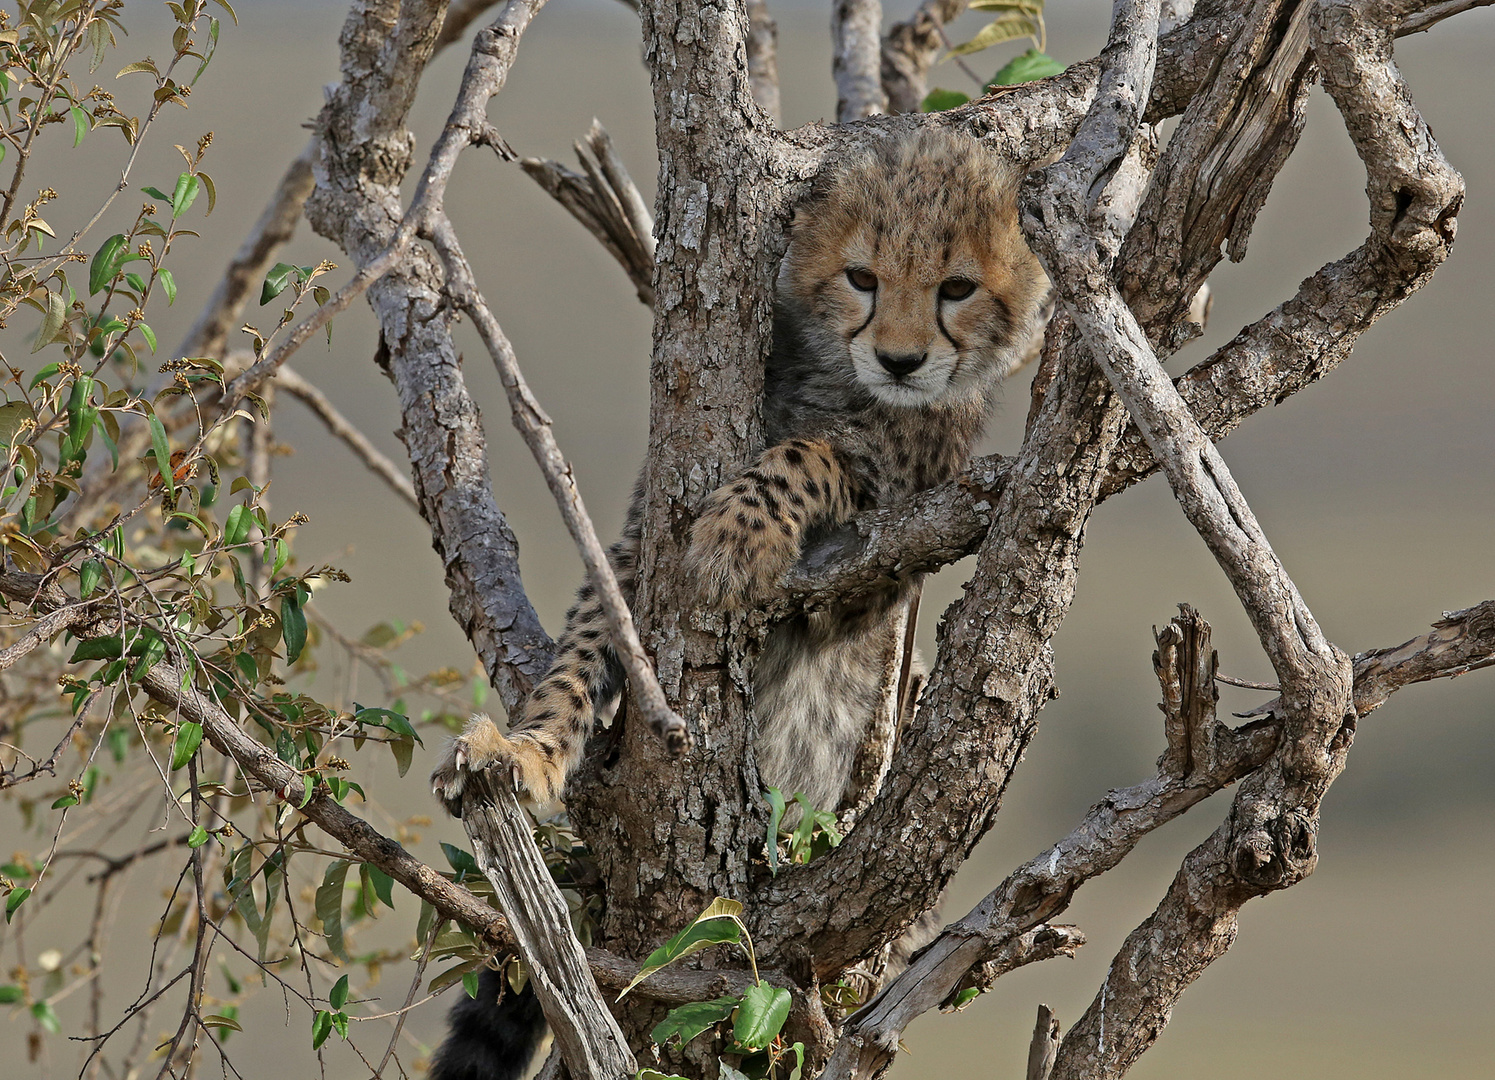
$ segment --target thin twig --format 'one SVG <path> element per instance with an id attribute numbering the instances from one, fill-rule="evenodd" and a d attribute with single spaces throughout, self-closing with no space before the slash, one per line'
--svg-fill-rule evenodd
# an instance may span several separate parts
<path id="1" fill-rule="evenodd" d="M 400 1010 L 387 1048 L 378 1066 L 374 1071 L 373 1080 L 380 1080 L 384 1070 L 393 1055 L 405 1021 L 413 1001 L 419 990 L 423 976 L 437 932 L 441 924 L 434 918 L 417 962 L 417 967 L 408 990 L 404 1003 Z M 373 1017 L 366 1017 L 360 1019 L 373 1019 Z"/>

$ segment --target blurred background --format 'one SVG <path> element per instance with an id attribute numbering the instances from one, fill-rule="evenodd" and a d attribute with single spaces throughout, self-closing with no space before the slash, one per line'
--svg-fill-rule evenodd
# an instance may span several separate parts
<path id="1" fill-rule="evenodd" d="M 1362 725 L 1349 766 L 1325 803 L 1318 872 L 1301 886 L 1247 906 L 1236 945 L 1183 997 L 1166 1032 L 1130 1075 L 1148 1078 L 1492 1076 L 1489 1033 L 1495 1026 L 1495 827 L 1495 672 L 1402 691 Z M 1495 156 L 1488 125 L 1495 16 L 1476 10 L 1397 44 L 1397 60 L 1468 192 L 1453 255 L 1428 287 L 1366 334 L 1353 357 L 1329 378 L 1243 426 L 1221 449 L 1327 634 L 1349 652 L 1395 644 L 1422 632 L 1441 613 L 1495 596 L 1495 375 L 1490 364 L 1490 266 L 1495 263 Z M 1105 791 L 1150 777 L 1162 745 L 1151 633 L 1187 601 L 1214 624 L 1222 672 L 1264 680 L 1271 672 L 1231 591 L 1158 478 L 1100 507 L 1089 528 L 1077 601 L 1056 645 L 1060 698 L 1048 708 L 994 830 L 953 886 L 945 913 L 961 915 L 1012 868 L 1066 832 Z M 645 440 L 650 318 L 617 266 L 588 234 L 514 166 L 476 149 L 461 158 L 447 203 L 483 287 L 567 453 L 601 534 L 616 533 Z M 179 250 L 177 307 L 152 317 L 165 350 L 180 339 L 306 134 L 337 69 L 337 33 L 346 8 L 331 0 L 243 0 L 187 110 L 166 112 L 131 181 L 161 185 L 180 168 L 170 144 L 216 132 L 206 168 L 218 183 L 218 209 Z M 472 667 L 472 652 L 450 616 L 440 568 L 421 522 L 293 400 L 276 408 L 275 518 L 306 512 L 297 557 L 344 567 L 354 582 L 319 590 L 315 607 L 352 636 L 384 620 L 424 626 L 397 654 L 408 671 Z M 911 1028 L 893 1076 L 1020 1077 L 1037 1002 L 1051 1003 L 1066 1028 L 1087 1006 L 1123 936 L 1152 910 L 1185 853 L 1216 827 L 1228 804 L 1227 792 L 1150 837 L 1119 869 L 1085 887 L 1066 916 L 1090 937 L 1078 958 L 1021 969 L 958 1016 L 926 1015 Z M 647 199 L 654 191 L 651 100 L 633 13 L 606 0 L 553 0 L 530 27 L 491 119 L 520 154 L 574 163 L 570 147 L 596 115 L 606 126 Z M 1293 292 L 1300 279 L 1359 244 L 1367 231 L 1363 172 L 1329 98 L 1315 89 L 1307 131 L 1260 217 L 1246 262 L 1217 270 L 1210 332 L 1169 362 L 1179 372 Z M 497 498 L 520 538 L 526 588 L 553 634 L 583 571 L 527 450 L 511 429 L 502 392 L 476 337 L 466 335 L 467 380 L 486 412 Z M 404 463 L 393 391 L 372 363 L 375 323 L 359 304 L 294 361 L 388 456 Z M 785 127 L 834 114 L 825 5 L 775 2 Z M 251 999 L 227 1048 L 244 1077 L 306 1075 L 315 1067 L 301 1011 L 287 1012 L 274 986 Z M 401 780 L 384 757 L 356 762 L 381 829 L 405 821 L 420 857 L 440 865 L 437 840 L 464 840 L 459 825 L 436 818 L 423 781 L 436 743 Z M 70 222 L 97 205 L 117 174 L 122 144 L 101 130 L 76 151 L 57 147 L 35 167 L 61 194 L 52 219 Z M 125 915 L 110 949 L 104 1015 L 118 1015 L 143 985 L 149 945 L 136 904 L 157 912 L 171 880 L 142 869 L 121 895 Z M 1047 51 L 1065 63 L 1093 56 L 1105 39 L 1109 4 L 1052 0 Z M 25 1062 L 23 1012 L 0 1013 L 0 1056 L 6 1076 L 75 1076 L 77 1048 L 50 1036 L 38 1061 Z M 467 48 L 451 47 L 427 75 L 414 120 L 420 163 L 449 108 Z M 131 34 L 99 75 L 122 98 L 141 89 L 106 77 L 137 54 L 169 52 L 164 8 L 131 0 L 124 15 Z M 90 893 L 56 896 L 28 927 L 30 954 L 74 940 Z M 440 1039 L 450 995 L 417 1009 L 407 1024 L 406 1061 Z M 1010 385 L 988 449 L 1016 450 L 1027 406 L 1026 385 Z M 958 564 L 926 587 L 921 638 L 932 654 L 934 621 L 965 580 Z M 397 912 L 359 936 L 362 944 L 408 940 L 415 905 L 396 893 Z M 396 1008 L 412 966 L 387 964 L 366 1013 Z M 348 260 L 303 224 L 285 261 Z M 0 847 L 35 849 L 43 838 L 0 803 Z M 371 1070 L 333 1039 L 326 1073 L 352 1079 Z M 388 1036 L 387 1021 L 368 1021 L 352 1033 L 376 1058 Z M 987 76 L 1025 45 L 1015 42 L 972 58 Z M 1244 712 L 1263 695 L 1223 687 L 1222 707 Z M 970 80 L 946 63 L 930 83 L 971 93 Z M 86 1006 L 81 993 L 57 1005 L 65 1034 Z M 327 663 L 310 691 L 328 693 L 346 674 Z M 906 17 L 914 0 L 887 0 L 886 19 Z M 963 41 L 982 23 L 970 17 L 949 31 Z"/>

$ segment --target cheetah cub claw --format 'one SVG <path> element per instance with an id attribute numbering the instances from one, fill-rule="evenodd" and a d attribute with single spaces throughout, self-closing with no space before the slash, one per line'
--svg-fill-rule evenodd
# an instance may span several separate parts
<path id="1" fill-rule="evenodd" d="M 556 801 L 564 781 L 562 766 L 541 740 L 527 732 L 517 731 L 505 736 L 486 714 L 475 714 L 468 722 L 462 734 L 449 741 L 430 776 L 433 792 L 453 817 L 461 817 L 462 799 L 468 776 L 473 773 L 507 766 L 511 783 L 521 799 L 540 805 Z"/>

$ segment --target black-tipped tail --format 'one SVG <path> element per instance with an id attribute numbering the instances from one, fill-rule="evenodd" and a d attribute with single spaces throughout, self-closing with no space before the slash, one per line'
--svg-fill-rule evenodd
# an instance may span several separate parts
<path id="1" fill-rule="evenodd" d="M 545 1030 L 545 1019 L 536 995 L 530 985 L 518 994 L 506 990 L 499 1000 L 502 980 L 498 971 L 485 969 L 480 972 L 477 997 L 470 999 L 464 992 L 449 1012 L 449 1034 L 433 1057 L 428 1080 L 519 1080 L 528 1068 Z"/>

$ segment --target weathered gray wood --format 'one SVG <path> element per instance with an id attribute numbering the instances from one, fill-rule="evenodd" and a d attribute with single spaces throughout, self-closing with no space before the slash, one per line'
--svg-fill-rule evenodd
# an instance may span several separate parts
<path id="1" fill-rule="evenodd" d="M 654 297 L 652 281 L 654 252 L 653 221 L 639 193 L 600 122 L 594 120 L 584 145 L 579 142 L 574 147 L 585 172 L 578 173 L 554 161 L 530 158 L 520 161 L 521 168 L 592 233 L 625 270 L 641 302 L 652 308 Z"/>
<path id="2" fill-rule="evenodd" d="M 1025 1080 L 1048 1080 L 1052 1071 L 1060 1040 L 1060 1025 L 1050 1006 L 1041 1003 L 1037 1010 L 1037 1018 L 1029 1052 Z"/>
<path id="3" fill-rule="evenodd" d="M 462 819 L 480 868 L 493 887 L 509 923 L 565 1065 L 573 1080 L 624 1080 L 633 1076 L 638 1068 L 624 1036 L 593 979 L 585 953 L 573 934 L 567 905 L 535 845 L 530 817 L 522 810 L 511 788 L 485 774 L 475 774 L 464 791 Z"/>

